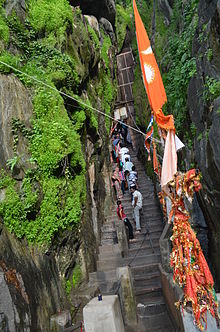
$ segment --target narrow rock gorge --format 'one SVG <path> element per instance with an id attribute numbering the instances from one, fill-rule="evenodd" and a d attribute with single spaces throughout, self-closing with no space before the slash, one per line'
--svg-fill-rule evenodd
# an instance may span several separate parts
<path id="1" fill-rule="evenodd" d="M 142 81 L 135 35 L 132 2 L 128 0 L 68 0 L 0 0 L 0 7 L 0 317 L 0 331 L 55 331 L 51 324 L 51 317 L 67 311 L 71 313 L 72 321 L 76 322 L 78 309 L 77 296 L 86 289 L 89 273 L 96 271 L 98 253 L 101 237 L 101 227 L 112 210 L 113 202 L 109 148 L 109 135 L 112 120 L 95 111 L 98 109 L 108 116 L 112 115 L 117 101 L 117 64 L 116 57 L 125 47 L 131 47 L 135 60 L 133 92 L 136 124 L 145 133 L 150 117 L 150 108 Z M 201 169 L 203 189 L 196 196 L 194 205 L 189 207 L 192 216 L 191 223 L 197 233 L 215 280 L 216 291 L 220 290 L 220 268 L 218 254 L 220 247 L 220 144 L 220 80 L 219 42 L 220 24 L 220 1 L 214 0 L 159 0 L 154 8 L 154 0 L 138 0 L 137 4 L 150 38 L 153 42 L 154 51 L 162 74 L 168 101 L 165 112 L 174 114 L 177 133 L 186 146 L 178 155 L 178 168 L 183 172 L 192 167 Z M 145 166 L 146 173 L 154 182 L 156 193 L 158 186 L 152 165 L 148 162 L 141 135 L 137 140 L 139 148 L 138 155 Z M 91 296 L 96 296 L 97 289 L 91 289 Z"/>

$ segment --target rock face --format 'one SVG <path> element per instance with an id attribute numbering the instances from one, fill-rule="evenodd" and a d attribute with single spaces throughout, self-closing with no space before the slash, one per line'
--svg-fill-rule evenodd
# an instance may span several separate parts
<path id="1" fill-rule="evenodd" d="M 167 23 L 169 24 L 170 22 L 171 17 L 172 13 L 172 9 L 170 3 L 170 1 L 166 0 L 159 0 L 159 3 L 158 4 L 160 9 L 163 13 L 165 17 Z"/>
<path id="2" fill-rule="evenodd" d="M 207 80 L 210 78 L 215 80 L 219 80 L 220 68 L 219 54 L 220 54 L 219 34 L 220 20 L 220 1 L 209 1 L 201 0 L 199 4 L 199 22 L 193 45 L 193 55 L 197 60 L 197 74 L 190 81 L 188 92 L 188 106 L 191 119 L 197 129 L 196 137 L 194 141 L 195 155 L 195 159 L 198 166 L 202 173 L 203 179 L 203 190 L 199 196 L 199 200 L 208 225 L 209 233 L 209 256 L 212 263 L 212 268 L 217 282 L 216 284 L 218 289 L 220 286 L 220 270 L 218 254 L 220 247 L 220 225 L 219 221 L 220 209 L 220 147 L 219 143 L 220 139 L 220 133 L 219 129 L 220 123 L 219 109 L 220 105 L 220 97 L 214 100 L 208 96 L 206 98 L 207 88 Z M 207 57 L 207 51 L 212 49 L 212 59 Z"/>
<path id="3" fill-rule="evenodd" d="M 0 163 L 0 168 L 6 168 L 7 160 L 14 158 L 16 155 L 20 157 L 14 168 L 14 175 L 18 177 L 22 176 L 25 168 L 29 165 L 27 161 L 30 157 L 28 153 L 28 141 L 21 131 L 25 126 L 26 130 L 31 130 L 30 120 L 32 116 L 32 104 L 30 95 L 28 91 L 16 77 L 12 75 L 0 75 L 0 156 L 1 154 Z M 12 134 L 14 129 L 14 135 Z"/>
<path id="4" fill-rule="evenodd" d="M 13 11 L 15 11 L 18 17 L 23 21 L 25 17 L 26 6 L 25 1 L 26 0 L 16 0 L 10 1 L 12 0 L 6 0 L 5 2 L 5 6 L 6 16 L 11 15 Z"/>
<path id="5" fill-rule="evenodd" d="M 102 17 L 106 18 L 109 21 L 114 25 L 115 19 L 115 4 L 114 0 L 79 0 L 77 1 L 70 1 L 71 5 L 75 6 L 79 5 L 81 9 L 83 13 L 83 14 L 96 16 L 98 19 Z"/>
<path id="6" fill-rule="evenodd" d="M 64 297 L 63 290 L 60 284 L 59 277 L 54 258 L 42 254 L 36 250 L 30 252 L 25 245 L 17 241 L 13 236 L 8 234 L 3 228 L 0 232 L 0 295 L 0 311 L 2 315 L 0 318 L 0 326 L 4 324 L 8 327 L 0 331 L 49 331 L 50 321 L 50 316 L 63 309 L 65 304 L 61 301 Z"/>
<path id="7" fill-rule="evenodd" d="M 108 144 L 106 132 L 107 126 L 104 117 L 93 115 L 87 110 L 78 114 L 86 117 L 78 131 L 82 143 L 80 146 L 85 160 L 87 173 L 85 175 L 87 188 L 86 202 L 80 206 L 81 218 L 80 223 L 73 214 L 69 227 L 58 229 L 50 243 L 45 245 L 39 249 L 35 245 L 29 246 L 25 240 L 16 238 L 5 229 L 2 210 L 0 220 L 0 330 L 5 332 L 24 331 L 50 331 L 50 317 L 60 320 L 60 312 L 65 312 L 68 307 L 64 290 L 65 286 L 69 285 L 73 288 L 73 280 L 74 268 L 79 266 L 84 278 L 96 267 L 95 257 L 100 235 L 101 226 L 104 219 L 104 214 L 111 206 L 111 186 L 109 176 Z M 59 89 L 72 88 L 83 101 L 88 99 L 95 108 L 103 109 L 105 92 L 99 87 L 108 79 L 108 89 L 111 84 L 113 75 L 105 70 L 105 59 L 101 57 L 101 48 L 105 39 L 101 36 L 99 18 L 104 17 L 108 33 L 114 34 L 110 21 L 114 22 L 115 12 L 114 1 L 100 1 L 97 6 L 92 1 L 86 6 L 86 1 L 82 1 L 83 12 L 94 15 L 86 18 L 78 11 L 73 9 L 74 23 L 65 35 L 62 52 L 73 58 L 76 64 L 77 84 L 77 93 L 68 80 L 64 81 L 58 76 L 56 83 Z M 3 168 L 17 181 L 15 187 L 22 202 L 22 185 L 27 174 L 31 173 L 30 177 L 37 171 L 42 172 L 36 162 L 35 168 L 30 164 L 29 141 L 33 138 L 32 123 L 34 117 L 32 99 L 36 92 L 35 86 L 29 90 L 13 75 L 0 75 L 0 169 Z M 21 26 L 25 16 L 25 1 L 5 0 L 5 12 L 9 17 L 14 9 L 21 20 Z M 25 219 L 28 222 L 41 214 L 40 208 L 43 199 L 46 195 L 41 185 L 47 175 L 33 182 L 37 184 L 39 192 L 35 215 Z M 65 108 L 70 119 L 74 122 L 74 110 L 79 108 L 77 103 L 72 105 L 69 100 L 64 100 Z M 0 187 L 0 203 L 7 199 L 7 189 Z M 110 68 L 113 68 L 114 54 L 112 45 L 108 61 Z M 56 171 L 50 177 L 64 181 L 65 177 Z M 72 178 L 81 171 L 80 165 L 74 166 Z M 8 51 L 14 54 L 13 37 L 9 45 Z M 65 203 L 65 194 L 61 199 L 64 207 Z M 64 160 L 69 164 L 69 154 Z M 96 129 L 95 120 L 99 123 Z M 37 42 L 41 43 L 36 34 Z M 107 102 L 110 106 L 110 97 Z M 11 173 L 8 168 L 14 169 Z M 96 31 L 91 31 L 91 26 Z M 78 225 L 73 224 L 77 220 Z M 28 10 L 26 14 L 28 19 Z"/>

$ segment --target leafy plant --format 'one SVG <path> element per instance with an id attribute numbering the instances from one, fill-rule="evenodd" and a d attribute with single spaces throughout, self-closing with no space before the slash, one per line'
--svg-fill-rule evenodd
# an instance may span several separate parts
<path id="1" fill-rule="evenodd" d="M 205 82 L 204 99 L 208 101 L 213 100 L 219 97 L 220 95 L 220 81 L 213 78 L 207 76 Z"/>
<path id="2" fill-rule="evenodd" d="M 31 26 L 33 27 L 35 31 L 41 34 L 45 34 L 47 36 L 54 36 L 58 42 L 61 46 L 65 38 L 65 33 L 68 26 L 70 26 L 73 22 L 72 10 L 67 0 L 55 0 L 52 2 L 49 0 L 31 0 L 29 4 L 29 18 Z"/>
<path id="3" fill-rule="evenodd" d="M 12 172 L 14 168 L 18 163 L 20 159 L 19 156 L 15 155 L 12 159 L 8 159 L 7 161 L 7 165 L 10 169 Z"/>

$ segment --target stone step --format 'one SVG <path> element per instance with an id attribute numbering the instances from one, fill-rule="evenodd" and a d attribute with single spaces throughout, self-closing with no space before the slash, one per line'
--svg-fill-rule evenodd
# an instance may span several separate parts
<path id="1" fill-rule="evenodd" d="M 159 207 L 155 205 L 149 205 L 149 204 L 144 202 L 143 205 L 141 213 L 143 215 L 148 213 L 148 214 L 152 213 L 150 214 L 155 214 L 155 213 L 159 215 L 161 215 L 161 211 Z M 129 213 L 127 212 L 131 210 L 133 211 L 133 208 L 131 204 L 131 203 L 127 205 L 128 206 L 123 205 L 125 213 Z M 115 217 L 115 215 L 111 216 L 114 217 Z M 109 220 L 111 220 L 110 218 Z"/>
<path id="2" fill-rule="evenodd" d="M 101 241 L 101 245 L 105 246 L 106 245 L 112 245 L 118 243 L 118 242 L 117 238 L 113 239 L 102 239 Z"/>
<path id="3" fill-rule="evenodd" d="M 116 270 L 114 269 L 112 270 L 104 271 L 100 271 L 89 273 L 89 283 L 97 283 L 105 281 L 116 281 L 117 279 L 116 274 Z"/>
<path id="4" fill-rule="evenodd" d="M 146 236 L 146 240 L 144 241 L 142 245 L 141 245 L 140 241 L 136 241 L 137 239 L 138 238 L 134 238 L 134 240 L 129 242 L 129 248 L 128 252 L 136 252 L 137 250 L 138 249 L 143 250 L 148 249 L 153 247 L 154 249 L 159 248 L 159 241 L 156 239 L 152 239 L 150 243 L 150 241 L 148 236 Z"/>
<path id="5" fill-rule="evenodd" d="M 116 231 L 112 232 L 106 232 L 102 233 L 101 238 L 102 236 L 102 240 L 109 239 L 113 239 L 117 238 L 117 236 Z"/>
<path id="6" fill-rule="evenodd" d="M 114 257 L 110 259 L 101 260 L 103 259 L 97 261 L 97 271 L 106 271 L 118 268 L 118 267 L 125 266 L 126 264 L 124 260 L 124 259 L 118 257 Z"/>
<path id="7" fill-rule="evenodd" d="M 157 219 L 153 221 L 150 221 L 146 220 L 143 216 L 143 218 L 141 217 L 142 232 L 145 233 L 147 230 L 150 231 L 152 230 L 153 231 L 156 229 L 162 229 L 163 231 L 164 225 L 161 219 Z M 134 219 L 129 220 L 131 221 L 132 225 L 135 225 L 134 221 L 132 220 Z"/>
<path id="8" fill-rule="evenodd" d="M 155 284 L 161 285 L 160 278 L 160 274 L 158 272 L 154 272 L 156 273 L 153 273 L 145 275 L 137 275 L 134 279 L 134 287 L 138 288 L 143 287 L 149 287 Z"/>
<path id="9" fill-rule="evenodd" d="M 150 299 L 146 304 L 140 303 L 137 304 L 137 315 L 140 316 L 144 317 L 154 315 L 156 315 L 166 311 L 166 304 L 163 298 L 159 297 L 158 298 L 154 297 L 156 298 Z"/>
<path id="10" fill-rule="evenodd" d="M 139 328 L 138 331 L 143 332 L 148 331 L 152 332 L 161 331 L 161 332 L 166 330 L 170 332 L 173 332 L 174 330 L 170 319 L 166 311 L 164 312 L 156 314 L 158 315 L 142 316 L 138 315 L 138 324 Z"/>
<path id="11" fill-rule="evenodd" d="M 144 232 L 135 234 L 134 233 L 135 237 L 135 238 L 133 242 L 131 242 L 131 245 L 137 244 L 137 246 L 139 245 L 140 247 L 140 241 L 141 243 L 144 239 L 144 243 L 146 241 L 150 241 L 151 239 L 152 243 L 154 243 L 153 241 L 154 239 L 158 241 L 159 241 L 161 235 L 161 231 L 151 231 L 150 234 L 145 235 L 145 233 Z"/>
<path id="12" fill-rule="evenodd" d="M 116 231 L 115 230 L 115 226 L 113 222 L 109 223 L 102 224 L 104 225 L 101 227 L 101 232 L 107 232 L 105 231 L 109 232 L 111 231 L 112 232 Z"/>
<path id="13" fill-rule="evenodd" d="M 163 297 L 162 288 L 159 286 L 153 286 L 155 287 L 144 288 L 136 289 L 134 290 L 136 299 L 136 303 L 140 303 L 145 304 L 146 300 L 148 300 L 150 297 L 151 299 L 155 297 L 157 298 L 160 297 L 162 298 Z"/>
<path id="14" fill-rule="evenodd" d="M 142 239 L 146 238 L 147 239 L 152 238 L 150 239 L 155 238 L 156 238 L 160 237 L 162 232 L 163 228 L 159 226 L 160 227 L 152 227 L 147 233 L 146 228 L 145 230 L 143 225 L 141 232 L 142 233 L 138 232 L 136 234 L 136 230 L 135 233 L 135 238 L 138 239 Z M 141 225 L 142 227 L 142 223 L 141 221 Z"/>
<path id="15" fill-rule="evenodd" d="M 102 252 L 98 254 L 98 259 L 101 260 L 105 260 L 113 258 L 113 257 L 122 258 L 121 252 L 116 253 L 108 252 Z"/>
<path id="16" fill-rule="evenodd" d="M 107 252 L 107 253 L 111 252 L 113 256 L 113 254 L 117 254 L 122 251 L 121 250 L 121 249 L 119 244 L 114 244 L 112 245 L 105 245 L 99 246 L 99 253 L 102 253 Z"/>
<path id="17" fill-rule="evenodd" d="M 116 234 L 116 230 L 114 229 L 112 230 L 106 229 L 102 230 L 101 231 L 101 236 L 108 236 L 106 235 L 113 236 L 113 238 Z"/>
<path id="18" fill-rule="evenodd" d="M 110 281 L 106 281 L 100 282 L 94 285 L 98 287 L 102 295 L 115 295 L 118 290 L 119 282 L 116 280 L 112 280 Z"/>
<path id="19" fill-rule="evenodd" d="M 156 279 L 152 279 L 146 280 L 146 284 L 145 286 L 139 285 L 141 286 L 136 286 L 134 287 L 134 291 L 135 295 L 141 295 L 151 293 L 155 291 L 161 291 L 162 289 L 160 278 Z M 141 280 L 141 276 L 135 276 L 135 281 L 136 279 Z"/>
<path id="20" fill-rule="evenodd" d="M 146 206 L 144 201 L 143 203 L 143 207 L 142 209 L 143 213 L 148 212 L 148 213 L 150 212 L 152 213 L 156 211 L 160 213 L 161 213 L 161 209 L 159 205 L 155 203 L 151 205 L 150 204 L 146 204 Z"/>
<path id="21" fill-rule="evenodd" d="M 133 278 L 136 278 L 134 277 L 139 276 L 154 273 L 159 271 L 159 267 L 158 263 L 153 263 L 149 264 L 145 264 L 137 266 L 135 266 L 131 267 L 131 270 Z"/>
<path id="22" fill-rule="evenodd" d="M 142 248 L 144 247 L 132 249 L 132 250 L 131 252 L 129 248 L 128 255 L 128 257 L 134 257 L 136 255 L 139 257 L 144 255 L 148 255 L 154 253 L 160 254 L 160 250 L 159 246 L 157 247 L 153 246 L 153 250 L 149 244 L 149 247 Z"/>
<path id="23" fill-rule="evenodd" d="M 141 245 L 141 248 L 151 248 L 151 243 L 154 249 L 155 248 L 159 247 L 159 237 L 157 238 L 151 238 L 151 242 L 150 244 L 149 236 L 146 236 L 145 240 L 142 245 L 142 240 L 137 237 L 131 242 L 129 242 L 129 251 L 133 250 L 136 251 Z"/>
<path id="24" fill-rule="evenodd" d="M 136 266 L 140 266 L 146 264 L 159 263 L 161 260 L 160 254 L 154 253 L 156 254 L 154 254 L 150 253 L 152 254 L 138 256 L 133 260 L 134 259 L 129 257 L 124 258 L 125 265 L 129 265 L 131 267 Z"/>
<path id="25" fill-rule="evenodd" d="M 121 266 L 125 266 L 129 265 L 131 267 L 135 265 L 136 266 L 145 264 L 158 263 L 161 261 L 161 258 L 159 254 L 155 253 L 155 254 L 144 255 L 135 257 L 134 261 L 132 257 L 127 257 L 122 259 L 120 258 L 114 257 L 110 259 L 102 260 L 98 260 L 97 263 L 97 270 L 100 271 L 105 271 L 113 269 Z"/>

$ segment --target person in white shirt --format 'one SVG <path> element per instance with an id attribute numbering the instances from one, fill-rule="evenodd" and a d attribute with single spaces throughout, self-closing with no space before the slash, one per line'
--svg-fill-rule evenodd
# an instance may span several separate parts
<path id="1" fill-rule="evenodd" d="M 129 158 L 130 161 L 129 149 L 125 147 L 121 147 L 119 154 L 120 155 L 120 159 L 122 162 L 124 166 L 125 160 L 125 158 Z"/>
<path id="2" fill-rule="evenodd" d="M 132 167 L 134 166 L 133 163 L 129 160 L 130 159 L 126 157 L 125 160 L 125 162 L 123 166 L 123 171 L 125 172 L 126 171 L 130 171 L 128 172 L 132 171 Z"/>
<path id="3" fill-rule="evenodd" d="M 141 232 L 140 217 L 140 211 L 142 207 L 142 202 L 143 198 L 141 193 L 136 189 L 136 186 L 132 186 L 131 188 L 131 192 L 133 196 L 132 203 L 134 219 L 136 224 L 136 231 Z"/>

